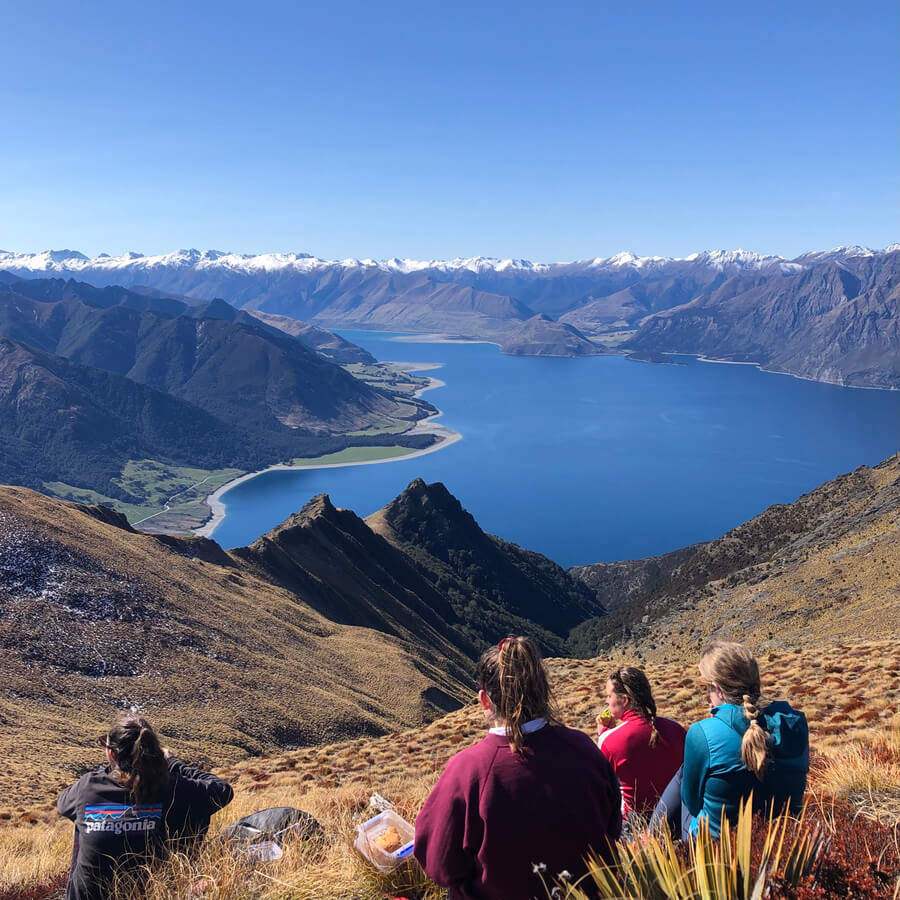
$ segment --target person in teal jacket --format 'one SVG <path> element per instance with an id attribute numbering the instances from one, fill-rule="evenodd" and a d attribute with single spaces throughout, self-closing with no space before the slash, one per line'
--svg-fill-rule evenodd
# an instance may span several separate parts
<path id="1" fill-rule="evenodd" d="M 708 819 L 712 837 L 719 837 L 723 813 L 730 823 L 736 822 L 740 804 L 752 794 L 754 811 L 767 811 L 774 806 L 776 814 L 786 806 L 795 813 L 801 810 L 809 765 L 809 745 L 807 721 L 804 714 L 782 701 L 762 703 L 758 663 L 748 649 L 737 643 L 715 642 L 704 653 L 698 666 L 710 697 L 711 717 L 692 724 L 687 733 L 683 768 L 664 792 L 654 816 L 657 821 L 665 814 L 673 824 L 680 820 L 683 839 L 697 833 L 701 817 Z"/>

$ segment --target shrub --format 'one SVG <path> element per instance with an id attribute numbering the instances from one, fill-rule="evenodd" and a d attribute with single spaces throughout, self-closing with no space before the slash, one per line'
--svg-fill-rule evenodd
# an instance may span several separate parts
<path id="1" fill-rule="evenodd" d="M 668 832 L 641 832 L 633 842 L 618 845 L 618 864 L 612 868 L 598 859 L 591 860 L 588 881 L 579 885 L 557 884 L 550 896 L 572 900 L 585 900 L 594 893 L 624 900 L 821 900 L 838 896 L 846 900 L 895 900 L 900 897 L 900 848 L 898 829 L 854 814 L 849 805 L 809 806 L 798 819 L 786 813 L 776 817 L 753 816 L 748 802 L 741 808 L 736 826 L 722 822 L 721 841 L 713 839 L 704 821 L 696 838 L 688 842 L 674 841 Z"/>

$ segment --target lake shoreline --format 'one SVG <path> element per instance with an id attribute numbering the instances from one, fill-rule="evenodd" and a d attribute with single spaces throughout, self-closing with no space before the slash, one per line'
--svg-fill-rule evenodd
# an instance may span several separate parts
<path id="1" fill-rule="evenodd" d="M 666 355 L 677 355 L 693 357 L 701 362 L 720 364 L 755 366 L 759 371 L 790 377 L 809 382 L 860 390 L 900 391 L 900 386 L 855 385 L 783 371 L 766 368 L 764 364 L 753 361 L 741 361 L 708 357 L 701 354 L 682 351 L 667 350 L 660 352 Z M 390 338 L 393 342 L 425 343 L 432 344 L 491 344 L 502 349 L 502 344 L 488 339 L 455 337 L 446 334 L 430 332 L 419 335 L 414 333 Z M 609 354 L 627 356 L 628 351 L 612 348 L 605 348 Z M 632 361 L 658 365 L 663 364 L 651 360 L 633 359 Z M 372 331 L 376 334 L 385 334 L 390 332 Z M 579 357 L 563 357 L 546 357 L 547 358 L 580 358 Z M 588 336 L 590 340 L 594 340 L 595 336 Z"/>
<path id="2" fill-rule="evenodd" d="M 390 342 L 405 343 L 442 344 L 487 344 L 502 347 L 501 343 L 484 338 L 468 338 L 436 332 L 428 332 L 430 333 L 401 335 L 389 338 Z M 371 332 L 377 334 L 389 334 L 392 332 Z"/>
<path id="3" fill-rule="evenodd" d="M 668 356 L 685 356 L 693 358 L 700 362 L 714 364 L 755 367 L 760 372 L 792 378 L 807 382 L 857 390 L 882 391 L 894 392 L 900 390 L 900 387 L 890 386 L 853 385 L 836 381 L 800 375 L 795 373 L 766 368 L 764 364 L 750 360 L 742 361 L 708 357 L 701 354 L 682 351 L 667 350 L 659 352 Z M 630 361 L 647 363 L 653 365 L 663 365 L 669 363 L 662 363 L 650 360 L 635 358 Z"/>
<path id="4" fill-rule="evenodd" d="M 212 538 L 215 531 L 226 517 L 227 509 L 222 497 L 230 490 L 238 485 L 271 471 L 301 471 L 371 465 L 408 460 L 442 450 L 463 438 L 462 434 L 434 421 L 444 414 L 440 410 L 420 420 L 409 431 L 397 436 L 431 434 L 440 438 L 437 442 L 426 448 L 402 455 L 370 460 L 304 465 L 276 464 L 254 472 L 246 473 L 228 482 L 206 497 L 204 501 L 210 510 L 209 518 L 200 526 L 191 530 L 192 534 L 199 537 Z M 440 368 L 442 363 L 402 363 L 390 362 L 385 365 L 402 366 L 404 371 L 426 371 Z M 414 393 L 418 397 L 428 391 L 444 386 L 445 382 L 430 376 L 426 385 Z"/>

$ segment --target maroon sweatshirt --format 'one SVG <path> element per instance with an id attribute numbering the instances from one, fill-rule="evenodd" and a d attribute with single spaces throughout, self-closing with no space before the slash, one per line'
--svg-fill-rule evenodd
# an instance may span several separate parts
<path id="1" fill-rule="evenodd" d="M 544 864 L 548 887 L 563 870 L 577 879 L 587 872 L 583 857 L 592 849 L 609 860 L 611 852 L 609 841 L 617 839 L 621 831 L 620 792 L 612 767 L 590 738 L 583 733 L 561 726 L 548 725 L 526 736 L 522 753 L 513 753 L 505 736 L 492 734 L 452 758 L 417 817 L 414 855 L 428 875 L 439 885 L 450 888 L 449 900 L 529 900 L 548 896 L 533 868 L 535 864 Z"/>

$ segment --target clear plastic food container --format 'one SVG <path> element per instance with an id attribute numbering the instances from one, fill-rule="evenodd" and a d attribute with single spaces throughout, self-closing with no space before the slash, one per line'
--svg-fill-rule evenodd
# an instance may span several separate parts
<path id="1" fill-rule="evenodd" d="M 384 873 L 391 872 L 413 853 L 414 841 L 414 827 L 400 816 L 392 809 L 388 809 L 357 826 L 357 837 L 354 845 L 359 851 L 375 868 Z M 390 851 L 384 849 L 376 843 L 376 839 L 385 834 L 391 828 L 395 829 L 400 842 L 398 846 Z"/>

